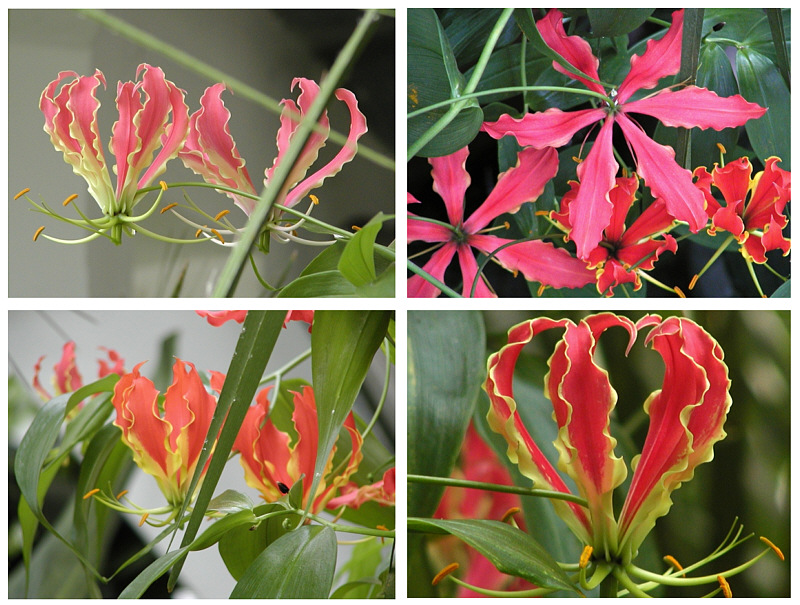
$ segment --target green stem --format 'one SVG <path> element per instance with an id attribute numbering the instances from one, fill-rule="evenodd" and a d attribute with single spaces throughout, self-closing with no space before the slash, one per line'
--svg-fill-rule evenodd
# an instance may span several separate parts
<path id="1" fill-rule="evenodd" d="M 600 584 L 600 589 L 599 596 L 602 598 L 616 598 L 618 590 L 618 581 L 616 576 L 613 573 L 606 576 Z"/>
<path id="2" fill-rule="evenodd" d="M 365 440 L 368 434 L 371 432 L 379 417 L 385 404 L 388 393 L 390 381 L 392 364 L 389 355 L 389 343 L 388 338 L 384 340 L 384 352 L 386 360 L 386 366 L 383 389 L 377 407 L 376 405 L 375 411 L 370 421 L 362 432 L 362 439 Z"/>
<path id="3" fill-rule="evenodd" d="M 441 485 L 453 487 L 470 488 L 505 493 L 509 493 L 528 496 L 542 497 L 555 500 L 562 500 L 576 503 L 584 507 L 588 507 L 587 501 L 580 497 L 568 493 L 539 489 L 464 480 L 459 479 L 417 475 L 407 475 L 407 481 L 413 483 Z"/>
<path id="4" fill-rule="evenodd" d="M 462 298 L 462 296 L 438 279 L 428 273 L 408 259 L 407 264 L 407 268 L 411 271 L 424 279 L 439 289 L 450 298 Z"/>
<path id="5" fill-rule="evenodd" d="M 345 525 L 336 524 L 316 515 L 308 512 L 307 516 L 321 524 L 331 528 L 338 532 L 358 534 L 377 537 L 394 539 L 395 535 L 395 530 L 383 530 Z M 302 514 L 302 510 L 295 510 L 296 514 Z"/>
<path id="6" fill-rule="evenodd" d="M 681 53 L 681 67 L 677 77 L 677 82 L 687 81 L 688 84 L 694 84 L 699 64 L 699 54 L 701 42 L 704 8 L 687 8 L 684 12 L 684 20 Z M 691 161 L 691 129 L 679 128 L 675 160 L 680 166 L 688 168 Z"/>

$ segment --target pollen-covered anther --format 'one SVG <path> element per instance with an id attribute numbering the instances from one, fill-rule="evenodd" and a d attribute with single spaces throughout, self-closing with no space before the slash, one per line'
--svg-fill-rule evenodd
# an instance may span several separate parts
<path id="1" fill-rule="evenodd" d="M 689 290 L 692 290 L 695 286 L 699 278 L 699 274 L 695 274 L 691 280 L 688 287 Z"/>
<path id="2" fill-rule="evenodd" d="M 573 155 L 572 160 L 578 164 L 582 163 L 583 160 L 580 158 L 576 156 L 574 156 Z"/>
<path id="3" fill-rule="evenodd" d="M 584 546 L 584 547 L 579 560 L 579 566 L 582 570 L 586 568 L 590 560 L 593 553 L 593 546 L 589 545 Z"/>
<path id="4" fill-rule="evenodd" d="M 178 206 L 178 202 L 173 202 L 163 208 L 160 212 L 162 214 L 173 208 Z"/>
<path id="5" fill-rule="evenodd" d="M 68 197 L 62 202 L 62 206 L 66 207 L 67 205 L 79 197 L 78 194 L 73 194 Z"/>
<path id="6" fill-rule="evenodd" d="M 356 232 L 361 230 L 361 227 L 356 225 L 352 225 L 351 227 L 353 231 L 357 231 Z"/>
<path id="7" fill-rule="evenodd" d="M 100 492 L 100 488 L 95 488 L 86 493 L 83 497 L 84 500 L 91 498 L 96 493 Z"/>
<path id="8" fill-rule="evenodd" d="M 34 243 L 45 228 L 45 226 L 40 226 L 36 231 L 33 236 Z"/>
<path id="9" fill-rule="evenodd" d="M 15 195 L 13 199 L 16 200 L 23 196 L 29 192 L 30 192 L 30 188 L 24 188 L 19 192 Z"/>
<path id="10" fill-rule="evenodd" d="M 226 243 L 224 239 L 218 230 L 211 228 L 210 230 L 222 243 Z"/>
<path id="11" fill-rule="evenodd" d="M 543 284 L 540 284 L 540 285 L 537 292 L 537 296 L 541 297 L 543 294 L 546 288 L 547 287 Z"/>
<path id="12" fill-rule="evenodd" d="M 309 198 L 314 205 L 318 205 L 319 203 L 319 198 L 316 196 L 312 194 L 309 194 Z"/>
<path id="13" fill-rule="evenodd" d="M 544 210 L 539 210 L 535 211 L 535 213 L 536 216 L 548 216 L 550 215 L 550 211 Z"/>
<path id="14" fill-rule="evenodd" d="M 518 507 L 513 507 L 506 511 L 500 521 L 505 523 L 512 519 L 512 518 L 522 510 Z"/>
<path id="15" fill-rule="evenodd" d="M 678 571 L 683 571 L 683 567 L 680 564 L 672 555 L 667 555 L 663 557 L 664 561 L 673 568 Z M 685 575 L 686 574 L 680 574 Z"/>
<path id="16" fill-rule="evenodd" d="M 230 213 L 230 209 L 227 209 L 220 211 L 214 218 L 215 221 L 219 221 L 221 218 Z"/>
<path id="17" fill-rule="evenodd" d="M 518 276 L 519 272 L 517 269 L 514 269 L 512 272 L 513 277 L 516 278 Z"/>
<path id="18" fill-rule="evenodd" d="M 679 287 L 675 286 L 673 289 L 680 298 L 686 298 L 685 294 L 683 292 Z"/>
<path id="19" fill-rule="evenodd" d="M 195 234 L 195 238 L 197 238 L 205 231 L 203 230 L 207 228 L 207 226 L 205 227 L 198 228 Z"/>
<path id="20" fill-rule="evenodd" d="M 761 536 L 759 539 L 770 547 L 774 551 L 781 561 L 785 560 L 784 554 L 782 552 L 775 544 L 765 537 Z"/>
<path id="21" fill-rule="evenodd" d="M 166 191 L 168 188 L 168 186 L 166 182 L 162 180 L 159 181 L 159 186 L 161 187 L 162 191 Z"/>
<path id="22" fill-rule="evenodd" d="M 455 571 L 459 568 L 459 563 L 455 562 L 448 565 L 439 572 L 432 580 L 431 584 L 435 586 L 443 579 Z"/>
<path id="23" fill-rule="evenodd" d="M 727 153 L 726 149 L 723 144 L 718 142 L 716 145 L 722 154 L 723 154 Z"/>
<path id="24" fill-rule="evenodd" d="M 139 527 L 143 526 L 147 519 L 149 515 L 149 512 L 145 512 L 141 517 L 138 524 Z"/>
<path id="25" fill-rule="evenodd" d="M 118 494 L 116 495 L 116 499 L 119 500 L 125 495 L 128 493 L 128 490 L 123 490 Z"/>
<path id="26" fill-rule="evenodd" d="M 732 598 L 732 592 L 729 584 L 725 578 L 721 575 L 718 575 L 717 578 L 718 581 L 722 590 L 722 592 L 725 598 Z"/>

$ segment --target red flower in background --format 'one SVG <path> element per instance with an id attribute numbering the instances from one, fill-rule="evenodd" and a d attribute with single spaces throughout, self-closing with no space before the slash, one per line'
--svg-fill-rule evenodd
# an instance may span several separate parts
<path id="1" fill-rule="evenodd" d="M 39 378 L 42 363 L 45 356 L 40 357 L 34 367 L 33 387 L 42 398 L 46 401 L 63 394 L 75 391 L 83 386 L 83 380 L 76 364 L 75 353 L 75 344 L 73 340 L 64 344 L 60 361 L 54 365 L 54 374 L 52 378 L 52 382 L 54 389 L 54 395 L 50 394 L 42 385 Z M 124 361 L 116 351 L 103 347 L 99 347 L 107 353 L 107 359 L 98 359 L 99 367 L 97 377 L 101 378 L 109 374 L 114 373 L 121 375 L 125 373 Z"/>

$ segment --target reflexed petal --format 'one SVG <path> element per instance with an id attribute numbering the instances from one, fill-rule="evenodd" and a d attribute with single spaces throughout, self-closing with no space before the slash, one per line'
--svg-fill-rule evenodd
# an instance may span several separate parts
<path id="1" fill-rule="evenodd" d="M 532 480 L 537 487 L 570 493 L 563 480 L 538 447 L 523 424 L 519 415 L 513 391 L 513 374 L 519 356 L 522 350 L 536 335 L 545 330 L 565 327 L 570 324 L 569 320 L 554 320 L 547 318 L 538 318 L 523 322 L 511 328 L 508 333 L 508 343 L 489 357 L 487 378 L 484 386 L 491 404 L 487 417 L 490 428 L 504 437 L 508 446 L 507 455 L 512 462 L 517 464 L 521 473 Z M 591 523 L 584 509 L 576 504 L 558 500 L 550 500 L 556 511 L 583 543 L 591 544 Z"/>
<path id="2" fill-rule="evenodd" d="M 711 192 L 711 186 L 713 182 L 712 175 L 707 171 L 705 167 L 699 166 L 693 172 L 693 178 L 695 178 L 695 186 L 702 191 L 706 202 L 706 212 L 709 218 L 713 217 L 716 212 L 721 207 L 718 201 L 716 200 Z"/>
<path id="3" fill-rule="evenodd" d="M 565 112 L 555 108 L 551 108 L 543 112 L 525 114 L 521 119 L 514 118 L 508 114 L 504 114 L 495 122 L 484 122 L 481 129 L 497 140 L 506 135 L 514 136 L 520 145 L 538 148 L 551 147 L 560 147 L 569 143 L 575 133 L 581 129 L 605 118 L 606 113 L 602 108 Z"/>
<path id="4" fill-rule="evenodd" d="M 417 241 L 436 242 L 446 242 L 451 240 L 453 236 L 453 231 L 442 225 L 421 220 L 416 220 L 415 215 L 408 213 L 407 228 L 407 242 Z"/>
<path id="5" fill-rule="evenodd" d="M 651 204 L 644 211 L 624 233 L 619 241 L 623 248 L 630 247 L 641 241 L 661 234 L 671 229 L 674 224 L 674 219 L 667 211 L 665 203 L 662 199 L 657 199 Z"/>
<path id="6" fill-rule="evenodd" d="M 675 253 L 677 250 L 677 243 L 673 236 L 666 234 L 663 239 L 645 239 L 639 243 L 632 244 L 618 250 L 616 256 L 618 260 L 628 267 L 636 266 L 637 269 L 645 270 L 651 270 L 662 252 L 669 251 Z"/>
<path id="7" fill-rule="evenodd" d="M 83 385 L 82 378 L 76 365 L 75 352 L 75 345 L 74 341 L 70 341 L 64 344 L 61 360 L 54 366 L 54 383 L 55 389 L 58 394 L 68 393 L 78 389 Z"/>
<path id="8" fill-rule="evenodd" d="M 666 514 L 671 506 L 671 492 L 693 477 L 695 466 L 713 459 L 713 445 L 725 437 L 723 425 L 731 404 L 729 375 L 719 344 L 697 324 L 685 318 L 671 317 L 661 322 L 659 316 L 647 316 L 637 323 L 638 328 L 656 324 L 645 340 L 664 358 L 665 370 L 662 388 L 651 395 L 645 403 L 645 410 L 650 417 L 650 425 L 641 456 L 632 462 L 635 469 L 630 489 L 620 516 L 620 544 L 625 562 L 634 557 L 642 541 L 655 524 L 657 518 Z"/>
<path id="9" fill-rule="evenodd" d="M 453 241 L 445 243 L 443 247 L 435 251 L 422 269 L 440 281 L 444 283 L 444 274 L 447 268 L 450 264 L 456 252 L 457 246 Z M 418 275 L 414 275 L 407 280 L 407 296 L 413 298 L 433 298 L 437 297 L 441 294 L 441 290 Z"/>
<path id="10" fill-rule="evenodd" d="M 635 194 L 638 189 L 638 179 L 635 175 L 627 178 L 621 177 L 616 179 L 616 184 L 609 193 L 609 198 L 612 204 L 612 212 L 611 219 L 604 232 L 604 237 L 605 241 L 616 243 L 620 241 L 625 230 L 625 223 L 627 215 L 635 200 Z"/>
<path id="11" fill-rule="evenodd" d="M 783 215 L 784 207 L 791 199 L 791 173 L 776 166 L 780 159 L 776 157 L 769 157 L 765 163 L 765 169 L 754 177 L 751 187 L 752 191 L 750 200 L 747 204 L 744 214 L 744 219 L 749 228 L 761 228 L 772 219 L 778 222 L 786 219 Z"/>
<path id="12" fill-rule="evenodd" d="M 740 126 L 749 120 L 762 117 L 767 110 L 754 103 L 749 102 L 739 95 L 720 97 L 712 91 L 694 86 L 689 86 L 679 90 L 665 89 L 650 97 L 624 104 L 623 109 L 624 113 L 642 113 L 655 117 L 668 126 L 689 128 L 696 127 L 703 129 L 711 128 L 715 130 Z"/>
<path id="13" fill-rule="evenodd" d="M 462 297 L 470 297 L 474 282 L 478 276 L 478 266 L 470 246 L 462 245 L 457 248 L 459 264 L 461 269 L 463 282 L 462 287 Z M 496 296 L 488 286 L 485 276 L 481 274 L 475 287 L 475 292 L 474 297 L 479 298 L 495 298 Z"/>
<path id="14" fill-rule="evenodd" d="M 459 226 L 463 221 L 465 193 L 471 182 L 471 177 L 464 167 L 469 153 L 468 146 L 457 151 L 446 156 L 430 158 L 428 162 L 432 165 L 433 190 L 439 194 L 445 204 L 449 221 L 452 225 Z"/>
<path id="15" fill-rule="evenodd" d="M 642 177 L 655 198 L 662 198 L 666 205 L 668 212 L 677 219 L 688 223 L 692 232 L 697 232 L 709 222 L 704 209 L 704 194 L 693 184 L 691 173 L 677 164 L 674 158 L 674 149 L 658 144 L 650 138 L 624 114 L 618 114 L 617 120 L 626 138 L 631 144 L 636 155 L 637 171 Z"/>
<path id="16" fill-rule="evenodd" d="M 234 321 L 240 324 L 244 322 L 247 314 L 247 310 L 217 311 L 197 310 L 196 313 L 202 317 L 206 318 L 209 324 L 215 327 L 219 327 L 228 321 Z"/>
<path id="17" fill-rule="evenodd" d="M 468 233 L 475 233 L 486 226 L 494 219 L 502 214 L 516 212 L 523 203 L 537 200 L 542 193 L 548 181 L 556 175 L 558 168 L 558 156 L 555 148 L 549 147 L 542 150 L 531 148 L 519 152 L 516 166 L 500 174 L 493 190 L 481 206 L 464 222 L 464 230 Z"/>
<path id="18" fill-rule="evenodd" d="M 661 78 L 676 74 L 680 71 L 683 21 L 684 10 L 680 9 L 672 14 L 672 23 L 666 34 L 658 40 L 648 40 L 645 51 L 641 56 L 635 55 L 631 58 L 631 69 L 618 89 L 617 103 L 625 103 L 637 90 L 653 88 Z"/>

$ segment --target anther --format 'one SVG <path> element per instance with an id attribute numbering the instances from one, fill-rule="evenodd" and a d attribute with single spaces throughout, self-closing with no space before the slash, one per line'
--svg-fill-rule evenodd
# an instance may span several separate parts
<path id="1" fill-rule="evenodd" d="M 573 155 L 572 160 L 578 164 L 582 163 L 583 160 L 580 158 L 576 156 L 574 156 Z"/>
<path id="2" fill-rule="evenodd" d="M 45 226 L 42 226 L 38 228 L 34 234 L 33 239 L 34 243 L 36 241 L 39 236 L 45 228 Z"/>
<path id="3" fill-rule="evenodd" d="M 718 142 L 716 144 L 721 153 L 723 154 L 727 153 L 726 149 L 723 144 Z"/>
<path id="4" fill-rule="evenodd" d="M 593 546 L 589 545 L 584 546 L 584 547 L 579 560 L 579 566 L 582 570 L 586 568 L 592 555 L 593 551 Z"/>
<path id="5" fill-rule="evenodd" d="M 357 231 L 356 232 L 361 230 L 361 227 L 360 227 L 356 225 L 352 225 L 351 227 L 353 231 Z"/>
<path id="6" fill-rule="evenodd" d="M 22 190 L 14 196 L 14 200 L 16 200 L 23 196 L 29 192 L 30 192 L 30 188 L 25 188 Z"/>
<path id="7" fill-rule="evenodd" d="M 683 567 L 680 564 L 672 555 L 667 555 L 662 558 L 667 564 L 678 571 L 683 571 Z M 684 575 L 686 574 L 681 574 Z"/>
<path id="8" fill-rule="evenodd" d="M 539 210 L 535 211 L 535 213 L 536 216 L 548 216 L 550 215 L 550 211 L 544 210 Z"/>
<path id="9" fill-rule="evenodd" d="M 519 272 L 518 270 L 514 269 L 512 272 L 513 277 L 516 278 L 518 276 Z"/>
<path id="10" fill-rule="evenodd" d="M 178 203 L 174 202 L 170 204 L 161 209 L 160 213 L 163 214 L 169 210 L 173 208 L 178 206 Z"/>
<path id="11" fill-rule="evenodd" d="M 95 488 L 86 493 L 83 497 L 84 500 L 88 499 L 98 492 L 100 492 L 100 488 Z"/>
<path id="12" fill-rule="evenodd" d="M 197 238 L 202 234 L 204 229 L 202 228 L 198 228 L 195 234 L 195 238 Z"/>
<path id="13" fill-rule="evenodd" d="M 309 194 L 309 198 L 314 205 L 318 205 L 319 204 L 319 200 L 318 197 L 312 194 Z"/>
<path id="14" fill-rule="evenodd" d="M 168 188 L 168 186 L 166 182 L 162 180 L 158 182 L 160 183 L 159 184 L 162 190 L 162 191 L 166 191 Z"/>
<path id="15" fill-rule="evenodd" d="M 79 197 L 78 194 L 72 194 L 62 202 L 62 206 L 66 207 L 69 203 L 73 201 Z"/>
<path id="16" fill-rule="evenodd" d="M 541 297 L 543 294 L 545 290 L 545 285 L 543 284 L 541 284 L 538 289 L 537 294 L 537 296 Z"/>
<path id="17" fill-rule="evenodd" d="M 725 598 L 732 598 L 732 592 L 729 584 L 725 578 L 721 575 L 718 575 L 717 578 Z"/>
<path id="18" fill-rule="evenodd" d="M 455 571 L 459 568 L 459 564 L 456 562 L 450 564 L 440 571 L 432 580 L 431 584 L 435 586 L 443 579 L 448 575 Z"/>
<path id="19" fill-rule="evenodd" d="M 116 495 L 116 499 L 119 500 L 126 494 L 128 493 L 128 490 L 123 490 L 118 494 Z"/>
<path id="20" fill-rule="evenodd" d="M 504 221 L 504 225 L 506 230 L 509 230 L 510 228 L 510 223 L 508 221 Z"/>
<path id="21" fill-rule="evenodd" d="M 388 531 L 388 529 L 386 526 L 382 525 L 377 525 L 376 528 L 377 529 L 384 531 Z M 381 537 L 381 544 L 383 544 L 385 543 L 385 539 L 382 535 Z"/>
<path id="22" fill-rule="evenodd" d="M 761 536 L 759 539 L 773 549 L 779 558 L 783 561 L 786 560 L 782 552 L 775 544 L 765 537 Z"/>
<path id="23" fill-rule="evenodd" d="M 220 235 L 219 231 L 213 228 L 211 228 L 210 231 L 223 243 L 225 243 L 225 241 L 221 234 Z"/>
<path id="24" fill-rule="evenodd" d="M 683 292 L 679 287 L 675 286 L 673 289 L 680 298 L 686 298 L 685 294 Z"/>
<path id="25" fill-rule="evenodd" d="M 226 215 L 230 213 L 230 209 L 225 209 L 218 213 L 214 218 L 215 221 L 219 221 L 219 219 Z"/>
<path id="26" fill-rule="evenodd" d="M 149 512 L 145 512 L 141 517 L 138 524 L 139 527 L 142 527 L 146 521 L 149 515 Z"/>
<path id="27" fill-rule="evenodd" d="M 522 510 L 518 507 L 512 507 L 505 513 L 501 519 L 501 522 L 505 523 L 512 519 L 512 518 Z"/>
<path id="28" fill-rule="evenodd" d="M 691 290 L 694 288 L 699 278 L 699 274 L 695 274 L 691 280 L 688 289 Z"/>

